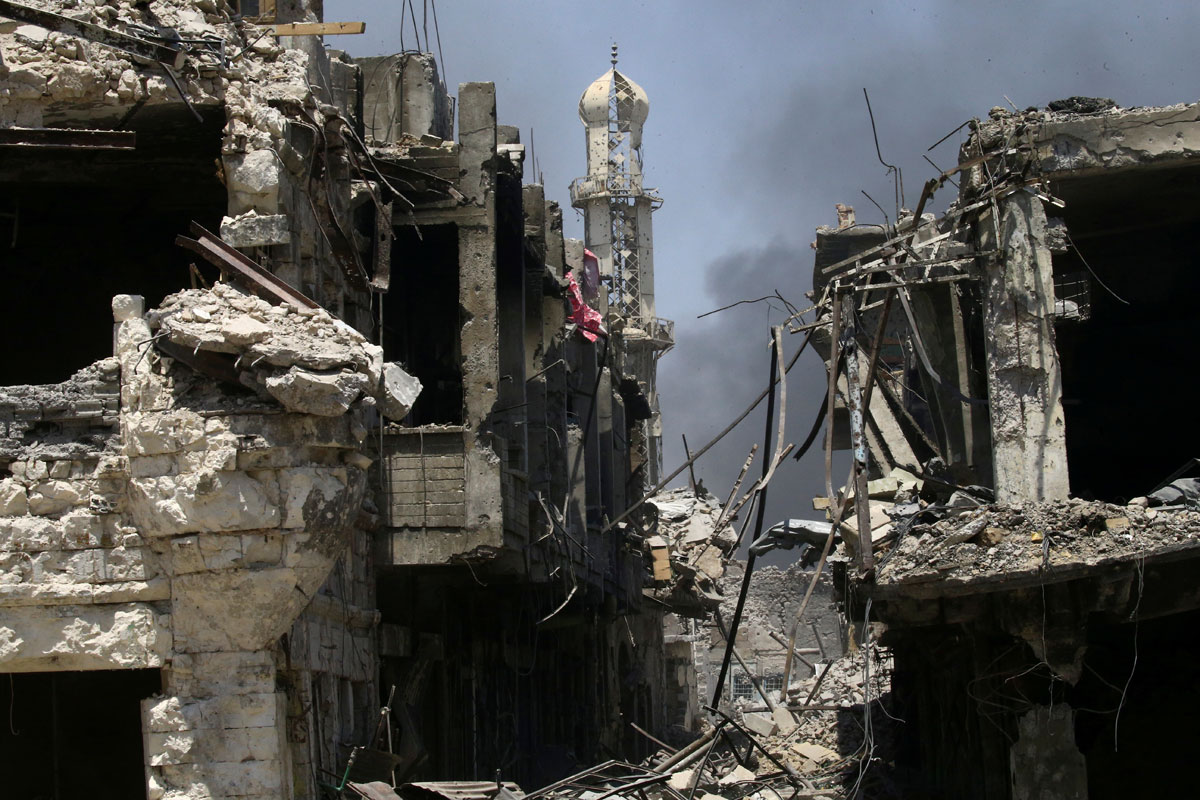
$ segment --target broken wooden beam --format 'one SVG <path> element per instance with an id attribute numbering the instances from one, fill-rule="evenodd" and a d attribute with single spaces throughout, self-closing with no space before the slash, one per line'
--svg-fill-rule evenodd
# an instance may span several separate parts
<path id="1" fill-rule="evenodd" d="M 275 36 L 335 35 L 361 34 L 365 32 L 365 22 L 357 22 L 290 23 L 274 24 L 270 26 Z"/>

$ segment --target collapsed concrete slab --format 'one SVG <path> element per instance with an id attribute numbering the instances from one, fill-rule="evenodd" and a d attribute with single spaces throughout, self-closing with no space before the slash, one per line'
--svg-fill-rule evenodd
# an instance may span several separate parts
<path id="1" fill-rule="evenodd" d="M 397 364 L 384 364 L 382 348 L 324 310 L 273 305 L 220 282 L 210 291 L 192 290 L 169 296 L 148 318 L 149 329 L 159 340 L 190 350 L 194 357 L 202 352 L 233 356 L 231 369 L 241 384 L 297 413 L 334 417 L 343 415 L 362 397 L 372 397 L 387 417 L 401 421 L 408 413 L 420 391 L 420 382 Z"/>

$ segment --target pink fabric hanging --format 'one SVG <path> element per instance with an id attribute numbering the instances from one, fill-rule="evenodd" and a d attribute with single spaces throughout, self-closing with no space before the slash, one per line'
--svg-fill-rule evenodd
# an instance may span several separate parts
<path id="1" fill-rule="evenodd" d="M 572 312 L 568 320 L 575 324 L 581 334 L 590 341 L 595 342 L 598 334 L 607 335 L 602 324 L 602 318 L 599 313 L 584 302 L 579 286 L 573 274 L 568 272 L 567 276 L 569 283 L 568 288 Z"/>

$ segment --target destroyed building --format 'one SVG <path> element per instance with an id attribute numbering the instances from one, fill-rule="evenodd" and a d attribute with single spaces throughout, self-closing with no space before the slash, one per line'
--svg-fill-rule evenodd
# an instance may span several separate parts
<path id="1" fill-rule="evenodd" d="M 861 629 L 880 621 L 894 660 L 891 713 L 904 722 L 896 758 L 921 796 L 998 798 L 1147 796 L 1178 788 L 1197 738 L 1186 720 L 1195 709 L 1193 628 L 1199 612 L 1191 572 L 1200 553 L 1196 435 L 1186 424 L 1190 395 L 1176 385 L 1192 366 L 1187 337 L 1195 328 L 1196 255 L 1190 241 L 1200 209 L 1200 105 L 1123 109 L 1106 100 L 1073 98 L 1042 110 L 993 110 L 987 119 L 972 121 L 956 167 L 927 182 L 916 208 L 894 226 L 856 223 L 852 209 L 839 206 L 839 226 L 818 229 L 814 275 L 815 322 L 796 321 L 828 363 L 832 444 L 850 449 L 854 466 L 845 488 L 822 500 L 846 545 L 834 573 L 849 592 L 848 614 Z M 924 213 L 932 196 L 954 180 L 959 193 L 942 215 Z M 892 481 L 886 494 L 873 491 L 879 478 Z"/>
<path id="2" fill-rule="evenodd" d="M 670 324 L 653 316 L 653 284 L 643 279 L 635 316 L 588 306 L 579 292 L 613 293 L 612 256 L 596 284 L 582 242 L 564 240 L 561 209 L 524 178 L 518 129 L 498 124 L 494 85 L 466 82 L 450 97 L 429 54 L 355 60 L 323 46 L 321 35 L 355 26 L 323 22 L 319 1 L 0 2 L 0 262 L 21 284 L 3 299 L 6 320 L 20 340 L 3 361 L 0 423 L 0 702 L 8 711 L 0 752 L 12 794 L 128 798 L 313 798 L 345 778 L 352 756 L 388 778 L 506 779 L 538 784 L 613 754 L 638 759 L 648 744 L 628 723 L 656 732 L 663 723 L 662 612 L 642 608 L 644 508 L 625 514 L 655 471 L 653 362 L 670 344 Z M 617 113 L 614 130 L 627 136 L 646 119 L 645 93 Z M 643 265 L 648 270 L 649 200 L 631 199 Z M 585 123 L 599 124 L 598 110 L 580 103 Z M 604 185 L 591 185 L 579 198 L 602 198 Z"/>

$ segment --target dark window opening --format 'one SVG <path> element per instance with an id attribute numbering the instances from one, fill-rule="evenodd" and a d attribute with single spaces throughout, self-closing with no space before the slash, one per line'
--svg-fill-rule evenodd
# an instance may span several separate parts
<path id="1" fill-rule="evenodd" d="M 421 225 L 419 233 L 414 226 L 398 226 L 392 248 L 392 278 L 390 291 L 383 297 L 383 346 L 386 360 L 399 362 L 422 383 L 422 390 L 408 418 L 410 425 L 462 424 L 464 399 L 461 351 L 461 319 L 459 297 L 459 247 L 457 225 Z"/>
<path id="2" fill-rule="evenodd" d="M 1053 258 L 1056 284 L 1064 293 L 1055 331 L 1063 378 L 1063 396 L 1071 490 L 1075 495 L 1117 502 L 1148 493 L 1200 453 L 1200 430 L 1185 423 L 1195 405 L 1186 387 L 1200 360 L 1192 343 L 1200 316 L 1194 299 L 1200 295 L 1200 259 L 1194 246 L 1194 230 L 1200 215 L 1200 169 L 1193 167 L 1099 176 L 1061 184 L 1056 191 L 1067 202 L 1063 214 L 1072 244 Z"/>
<path id="3" fill-rule="evenodd" d="M 0 297 L 0 314 L 12 331 L 27 331 L 16 346 L 8 348 L 0 370 L 0 384 L 61 382 L 78 369 L 112 354 L 111 296 L 122 293 L 144 295 L 149 309 L 168 294 L 190 286 L 188 264 L 197 258 L 173 244 L 177 234 L 186 234 L 193 219 L 215 232 L 226 209 L 226 192 L 217 174 L 224 114 L 207 114 L 201 124 L 182 109 L 142 109 L 129 125 L 137 131 L 137 148 L 131 151 L 0 150 L 0 268 L 9 288 Z M 213 268 L 200 264 L 209 280 L 215 277 Z"/>
<path id="4" fill-rule="evenodd" d="M 124 670 L 116 671 L 0 674 L 0 706 L 5 710 L 5 723 L 0 725 L 0 769 L 4 776 L 3 796 L 29 798 L 87 797 L 91 800 L 123 800 L 146 796 L 140 701 L 161 691 L 161 673 L 157 670 Z"/>

